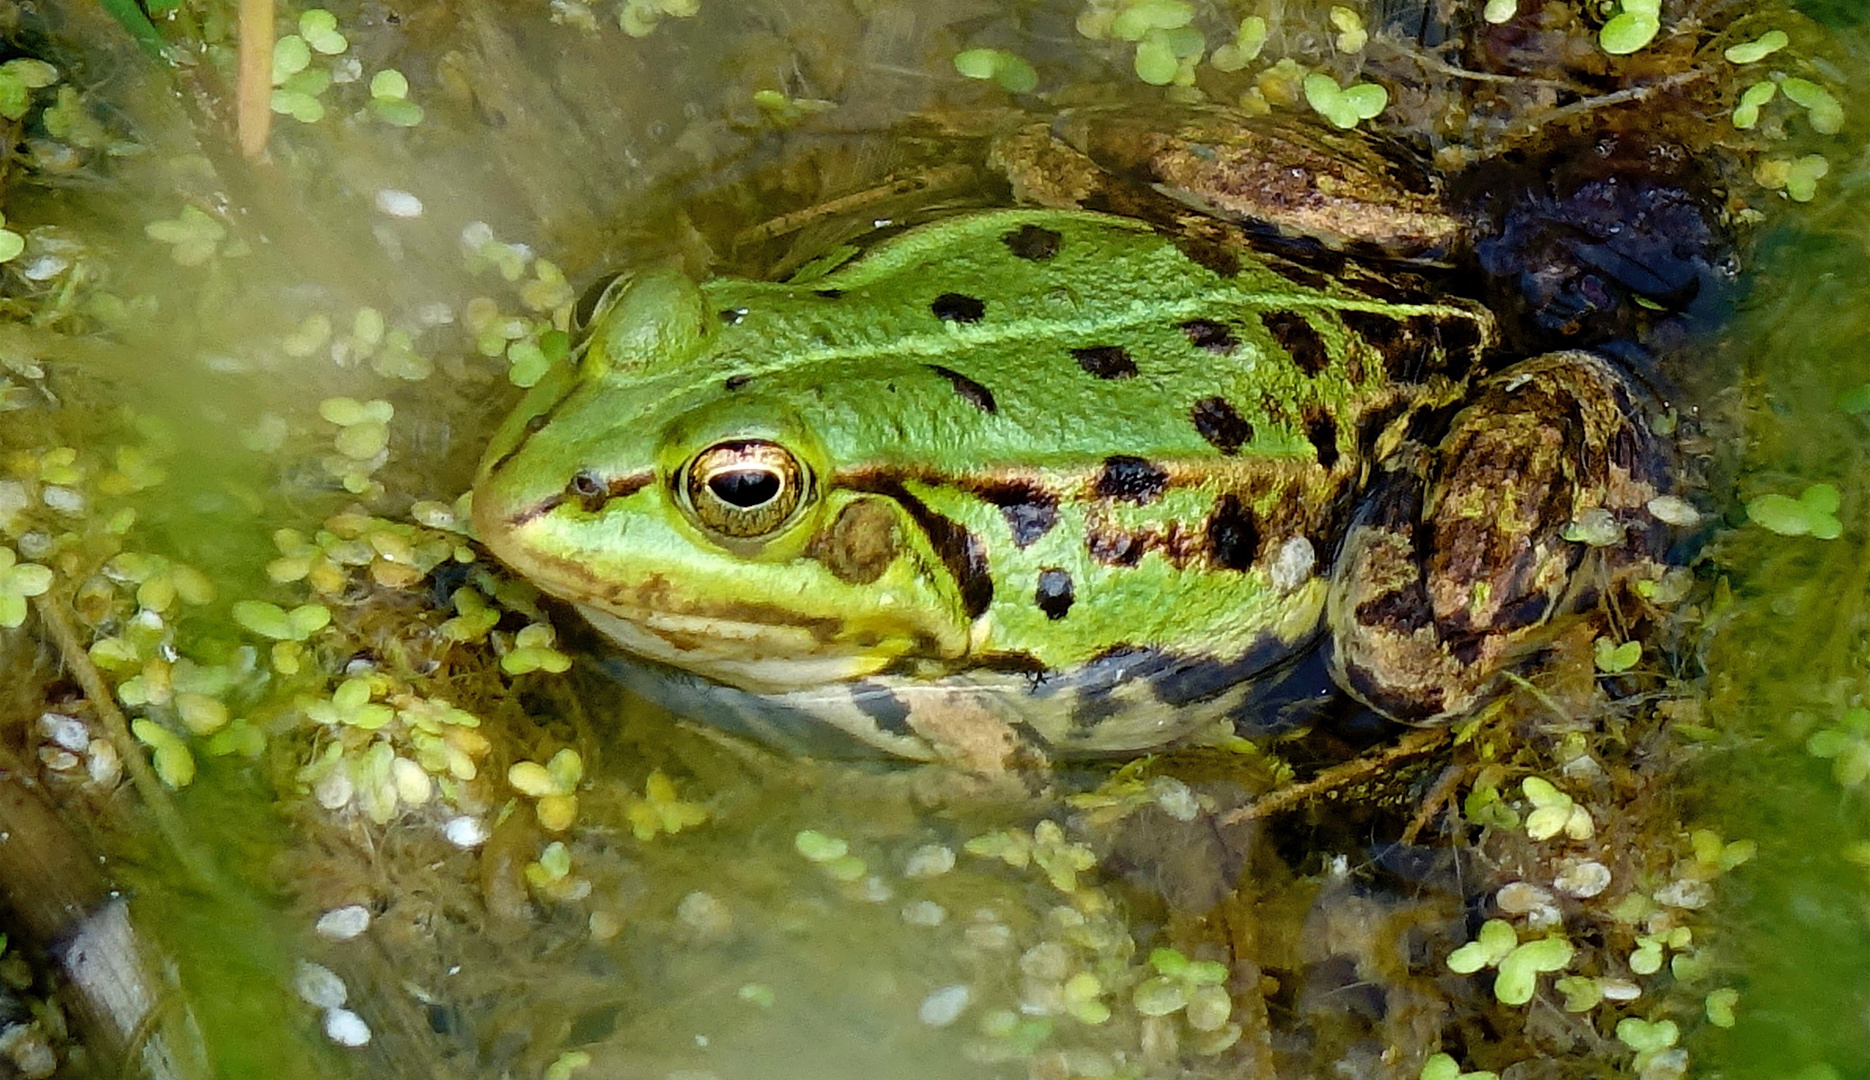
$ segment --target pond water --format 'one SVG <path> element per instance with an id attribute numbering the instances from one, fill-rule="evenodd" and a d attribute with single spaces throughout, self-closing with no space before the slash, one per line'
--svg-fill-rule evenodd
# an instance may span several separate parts
<path id="1" fill-rule="evenodd" d="M 1604 54 L 1597 26 L 1642 4 L 1490 3 L 1388 4 L 981 3 L 375 2 L 277 10 L 265 155 L 242 157 L 237 42 L 244 4 L 189 0 L 114 19 L 89 5 L 0 6 L 14 65 L 5 215 L 25 247 L 0 270 L 0 529 L 19 562 L 50 567 L 49 592 L 0 642 L 4 768 L 23 795 L 3 836 L 14 836 L 0 1047 L 30 1075 L 105 1076 L 114 1057 L 156 1076 L 756 1078 L 795 1076 L 1585 1076 L 1869 1077 L 1869 722 L 1864 665 L 1870 251 L 1870 29 L 1851 3 L 1663 3 L 1661 35 L 1624 59 Z M 1687 319 L 1654 320 L 1705 487 L 1692 590 L 1626 674 L 1581 629 L 1449 747 L 1382 759 L 1402 734 L 1341 707 L 1300 711 L 1278 736 L 1016 779 L 777 754 L 668 717 L 604 677 L 594 636 L 476 554 L 459 503 L 492 428 L 557 353 L 578 292 L 608 269 L 671 262 L 693 273 L 786 273 L 883 218 L 1004 201 L 1003 180 L 976 166 L 1013 111 L 1208 100 L 1306 115 L 1305 73 L 1387 88 L 1378 127 L 1431 148 L 1448 173 L 1500 155 L 1518 165 L 1585 133 L 1685 146 L 1740 235 L 1737 279 Z M 1524 948 L 1530 1001 L 1451 957 L 1491 919 Z M 126 914 L 128 968 L 84 987 L 68 942 Z M 1241 809 L 1338 765 L 1329 799 Z M 1574 795 L 1588 826 L 1532 837 L 1531 815 Z M 1731 111 L 1757 82 L 1776 88 L 1744 130 Z M 1783 28 L 1788 43 L 1753 60 L 1721 56 Z M 88 673 L 104 680 L 123 715 L 89 700 Z M 1443 34 L 1487 36 L 1482 50 L 1443 50 Z M 39 591 L 16 572 L 0 600 Z"/>

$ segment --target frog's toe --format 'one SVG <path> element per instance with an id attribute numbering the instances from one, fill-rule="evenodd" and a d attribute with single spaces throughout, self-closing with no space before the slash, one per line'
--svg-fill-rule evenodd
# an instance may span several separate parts
<path id="1" fill-rule="evenodd" d="M 1651 567 L 1669 541 L 1669 528 L 1646 509 L 1668 487 L 1672 473 L 1667 446 L 1650 431 L 1643 395 L 1608 362 L 1592 354 L 1568 351 L 1527 360 L 1483 382 L 1436 449 L 1408 448 L 1388 460 L 1346 536 L 1336 567 L 1327 610 L 1334 640 L 1333 669 L 1339 683 L 1360 699 L 1400 719 L 1423 722 L 1461 715 L 1484 699 L 1503 668 L 1538 640 L 1547 621 L 1637 571 Z"/>

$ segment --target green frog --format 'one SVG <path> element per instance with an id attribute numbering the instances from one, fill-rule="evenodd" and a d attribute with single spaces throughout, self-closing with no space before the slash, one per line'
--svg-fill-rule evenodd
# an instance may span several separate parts
<path id="1" fill-rule="evenodd" d="M 1210 114 L 1194 136 L 1159 140 L 1112 168 L 1050 124 L 1006 141 L 1000 156 L 1033 165 L 1013 186 L 1024 207 L 958 212 L 880 236 L 837 265 L 784 280 L 692 280 L 672 268 L 641 268 L 600 293 L 575 351 L 535 386 L 489 444 L 472 497 L 478 536 L 502 562 L 577 609 L 630 657 L 617 669 L 634 687 L 687 714 L 814 753 L 849 743 L 903 757 L 995 770 L 1038 756 L 1126 755 L 1233 728 L 1271 675 L 1324 638 L 1333 679 L 1355 698 L 1400 721 L 1435 724 L 1473 711 L 1564 612 L 1656 568 L 1670 531 L 1649 507 L 1672 490 L 1674 468 L 1643 388 L 1601 355 L 1566 350 L 1500 364 L 1493 316 L 1474 302 L 1417 292 L 1351 259 L 1329 275 L 1275 251 L 1269 237 L 1332 234 L 1349 251 L 1403 235 L 1414 252 L 1446 245 L 1446 222 L 1420 191 L 1391 185 L 1352 152 L 1294 156 L 1291 131 L 1260 137 L 1249 120 L 1222 134 Z M 1286 193 L 1243 182 L 1229 160 L 1262 167 L 1277 153 Z"/>

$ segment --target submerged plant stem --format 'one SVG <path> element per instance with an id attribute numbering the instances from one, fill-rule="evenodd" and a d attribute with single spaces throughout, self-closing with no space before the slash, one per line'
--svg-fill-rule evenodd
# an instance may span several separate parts
<path id="1" fill-rule="evenodd" d="M 1218 820 L 1223 826 L 1257 819 L 1287 810 L 1330 791 L 1359 781 L 1384 770 L 1399 761 L 1433 752 L 1450 739 L 1452 731 L 1445 727 L 1412 730 L 1395 744 L 1376 753 L 1363 756 L 1325 770 L 1309 780 L 1282 788 L 1250 804 L 1221 814 Z"/>
<path id="2" fill-rule="evenodd" d="M 211 863 L 190 839 L 171 798 L 148 761 L 143 748 L 130 731 L 128 720 L 116 704 L 114 695 L 52 592 L 32 598 L 35 613 L 58 649 L 62 660 L 92 703 L 142 802 L 148 807 L 158 831 L 179 861 L 201 885 L 215 879 Z"/>
<path id="3" fill-rule="evenodd" d="M 274 0 L 240 0 L 238 12 L 238 65 L 236 107 L 236 125 L 240 149 L 246 160 L 256 160 L 264 153 L 270 133 L 271 115 L 272 56 L 274 47 Z"/>

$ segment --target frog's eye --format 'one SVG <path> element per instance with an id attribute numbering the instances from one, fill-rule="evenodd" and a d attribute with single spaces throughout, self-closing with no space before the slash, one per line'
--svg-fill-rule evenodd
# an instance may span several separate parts
<path id="1" fill-rule="evenodd" d="M 780 444 L 759 440 L 743 440 L 715 444 L 695 456 L 684 469 L 681 488 L 691 513 L 701 527 L 724 538 L 739 540 L 757 539 L 773 534 L 787 524 L 807 494 L 811 477 L 798 458 Z"/>
<path id="2" fill-rule="evenodd" d="M 613 293 L 614 289 L 626 276 L 626 272 L 618 271 L 600 276 L 581 294 L 573 309 L 570 324 L 570 331 L 574 337 L 581 336 L 588 328 L 599 312 L 606 306 L 605 302 Z"/>

